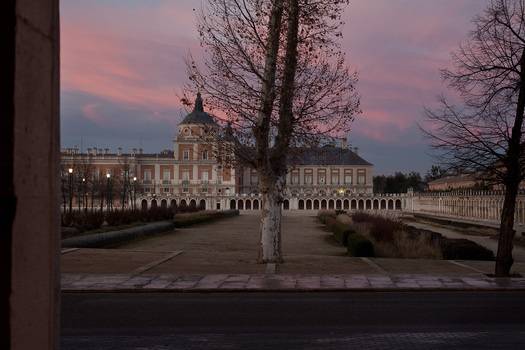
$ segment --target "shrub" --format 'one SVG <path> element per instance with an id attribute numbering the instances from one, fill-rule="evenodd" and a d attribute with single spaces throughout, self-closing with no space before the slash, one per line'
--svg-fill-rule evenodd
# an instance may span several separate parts
<path id="1" fill-rule="evenodd" d="M 226 210 L 224 211 L 204 211 L 196 213 L 185 213 L 181 215 L 177 215 L 175 218 L 175 223 L 176 227 L 184 227 L 202 223 L 209 222 L 219 219 L 229 217 L 235 216 L 239 215 L 239 210 Z"/>
<path id="2" fill-rule="evenodd" d="M 351 228 L 349 225 L 339 222 L 336 221 L 333 225 L 332 230 L 334 234 L 335 239 L 343 246 L 347 246 L 348 238 L 348 236 L 355 233 Z"/>
<path id="3" fill-rule="evenodd" d="M 395 239 L 394 235 L 396 231 L 401 231 L 406 230 L 406 225 L 397 220 L 395 220 L 379 216 L 372 215 L 364 213 L 356 213 L 352 215 L 352 220 L 357 223 L 366 223 L 370 224 L 370 229 L 369 233 L 372 238 L 378 242 L 386 242 L 393 243 Z"/>
<path id="4" fill-rule="evenodd" d="M 334 226 L 338 223 L 335 217 L 327 217 L 325 220 L 324 224 L 325 224 L 327 230 L 333 232 L 333 230 Z"/>
<path id="5" fill-rule="evenodd" d="M 319 210 L 317 217 L 319 221 L 323 224 L 326 224 L 326 220 L 329 218 L 335 218 L 335 212 L 332 211 L 322 210 L 320 212 Z"/>
<path id="6" fill-rule="evenodd" d="M 83 226 L 84 230 L 94 230 L 99 229 L 102 225 L 104 221 L 104 215 L 101 213 L 97 211 L 98 212 L 89 212 L 85 213 L 84 217 Z"/>
<path id="7" fill-rule="evenodd" d="M 80 232 L 97 229 L 101 227 L 104 221 L 104 215 L 99 212 L 88 212 L 76 211 L 72 213 L 62 213 L 62 226 L 67 227 L 72 227 L 78 229 Z"/>
<path id="8" fill-rule="evenodd" d="M 362 235 L 357 233 L 353 233 L 347 236 L 347 249 L 348 255 L 356 257 L 375 257 L 374 251 L 374 247 L 372 242 Z"/>
<path id="9" fill-rule="evenodd" d="M 443 238 L 441 241 L 441 248 L 442 254 L 444 259 L 449 260 L 485 260 L 490 261 L 494 260 L 494 255 L 492 251 L 474 242 L 467 239 L 455 239 Z"/>

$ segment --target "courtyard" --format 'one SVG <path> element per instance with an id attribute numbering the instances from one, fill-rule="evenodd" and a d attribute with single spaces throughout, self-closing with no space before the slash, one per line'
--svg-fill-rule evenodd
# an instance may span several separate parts
<path id="1" fill-rule="evenodd" d="M 100 249 L 83 248 L 79 249 L 63 249 L 61 257 L 61 268 L 64 275 L 123 274 L 136 276 L 143 275 L 161 275 L 166 274 L 183 276 L 194 275 L 239 274 L 328 275 L 375 275 L 384 276 L 408 274 L 413 275 L 460 276 L 481 275 L 491 273 L 494 267 L 494 262 L 484 261 L 458 261 L 414 259 L 360 258 L 347 256 L 345 248 L 339 245 L 317 220 L 314 213 L 297 213 L 288 212 L 283 218 L 283 247 L 285 262 L 277 267 L 257 264 L 259 218 L 257 213 L 248 213 L 210 223 L 181 228 L 146 238 L 132 241 L 117 246 Z M 525 261 L 521 260 L 523 248 L 516 247 L 517 255 L 514 271 L 518 273 L 525 273 Z"/>

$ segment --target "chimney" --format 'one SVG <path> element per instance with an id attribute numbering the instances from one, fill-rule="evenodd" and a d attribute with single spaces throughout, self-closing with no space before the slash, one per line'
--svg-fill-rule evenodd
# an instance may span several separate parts
<path id="1" fill-rule="evenodd" d="M 143 149 L 141 148 L 139 148 L 139 154 L 143 154 Z"/>
<path id="2" fill-rule="evenodd" d="M 136 156 L 135 155 L 137 152 L 137 148 L 133 148 L 132 151 L 132 156 Z"/>
<path id="3" fill-rule="evenodd" d="M 342 138 L 341 141 L 341 148 L 346 149 L 348 148 L 348 143 L 346 138 Z"/>
<path id="4" fill-rule="evenodd" d="M 103 149 L 101 148 L 98 149 L 98 154 L 101 155 L 103 155 Z"/>
<path id="5" fill-rule="evenodd" d="M 90 155 L 91 155 L 92 151 L 92 148 L 87 148 L 87 154 Z"/>
<path id="6" fill-rule="evenodd" d="M 120 156 L 122 155 L 122 147 L 118 147 L 117 150 L 117 155 Z"/>
<path id="7" fill-rule="evenodd" d="M 109 152 L 109 148 L 105 148 L 104 150 L 104 154 L 107 155 Z"/>
<path id="8" fill-rule="evenodd" d="M 355 154 L 358 154 L 359 148 L 358 147 L 354 147 L 353 151 L 354 151 Z"/>

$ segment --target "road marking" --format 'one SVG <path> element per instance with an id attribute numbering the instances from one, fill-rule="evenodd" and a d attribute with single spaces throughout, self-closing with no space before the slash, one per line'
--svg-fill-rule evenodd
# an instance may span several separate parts
<path id="1" fill-rule="evenodd" d="M 482 274 L 486 274 L 486 272 L 478 269 L 474 267 L 458 262 L 454 260 L 445 260 L 447 261 L 458 266 L 469 269 Z"/>
<path id="2" fill-rule="evenodd" d="M 81 248 L 65 248 L 67 249 L 62 249 L 61 252 L 62 255 L 72 252 L 79 250 Z"/>
<path id="3" fill-rule="evenodd" d="M 370 259 L 366 257 L 360 257 L 361 261 L 362 260 L 370 266 L 377 270 L 379 272 L 383 274 L 389 275 L 387 274 L 389 273 L 380 266 L 376 263 L 374 262 Z"/>
<path id="4" fill-rule="evenodd" d="M 132 271 L 131 274 L 133 276 L 139 275 L 175 257 L 183 253 L 183 251 L 176 251 L 166 256 L 161 259 L 154 261 L 148 264 L 138 268 Z"/>

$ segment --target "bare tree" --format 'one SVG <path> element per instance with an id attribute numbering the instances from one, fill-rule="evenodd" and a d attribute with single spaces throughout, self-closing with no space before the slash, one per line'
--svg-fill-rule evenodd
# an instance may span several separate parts
<path id="1" fill-rule="evenodd" d="M 222 120 L 228 122 L 227 141 L 232 146 L 237 162 L 257 169 L 259 179 L 259 189 L 262 196 L 261 241 L 259 258 L 260 262 L 281 262 L 281 205 L 284 200 L 284 191 L 288 157 L 292 149 L 315 143 L 325 135 L 341 135 L 348 132 L 355 115 L 359 112 L 359 98 L 354 87 L 358 78 L 345 63 L 345 57 L 339 46 L 341 15 L 347 0 L 209 0 L 200 15 L 198 27 L 202 45 L 208 53 L 201 68 L 192 57 L 187 62 L 192 83 L 188 89 L 197 88 L 207 95 L 208 108 L 219 112 Z"/>
<path id="2" fill-rule="evenodd" d="M 427 111 L 428 119 L 432 124 L 425 132 L 433 139 L 433 146 L 438 152 L 442 161 L 448 168 L 473 173 L 482 173 L 487 178 L 504 186 L 505 196 L 501 216 L 499 240 L 495 272 L 496 276 L 508 276 L 513 262 L 512 255 L 514 232 L 514 216 L 519 185 L 523 179 L 524 171 L 522 136 L 523 132 L 523 119 L 525 104 L 525 0 L 491 0 L 483 13 L 473 20 L 474 28 L 470 33 L 468 39 L 453 55 L 454 68 L 443 71 L 443 77 L 450 87 L 459 93 L 461 107 L 456 106 L 443 96 L 440 109 Z"/>

